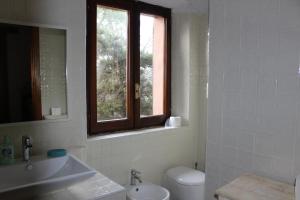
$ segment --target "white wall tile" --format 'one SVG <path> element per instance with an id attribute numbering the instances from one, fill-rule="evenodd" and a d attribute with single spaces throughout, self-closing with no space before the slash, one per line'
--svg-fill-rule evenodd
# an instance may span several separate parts
<path id="1" fill-rule="evenodd" d="M 294 171 L 293 161 L 292 163 L 290 159 L 286 159 L 276 158 L 274 159 L 273 172 L 273 177 L 278 180 L 287 182 L 291 184 L 294 184 L 294 180 L 295 176 L 293 169 Z"/>
<path id="2" fill-rule="evenodd" d="M 254 148 L 254 137 L 253 133 L 246 131 L 238 131 L 241 133 L 237 135 L 237 147 L 238 149 L 246 152 L 251 152 L 249 153 L 253 152 Z"/>
<path id="3" fill-rule="evenodd" d="M 256 154 L 265 155 L 273 155 L 274 153 L 275 145 L 274 147 L 275 136 L 272 134 L 258 134 L 255 136 L 255 140 L 254 151 Z"/>
<path id="4" fill-rule="evenodd" d="M 255 154 L 253 157 L 253 166 L 254 172 L 259 173 L 257 174 L 261 175 L 265 174 L 266 176 L 270 176 L 272 173 L 274 162 L 273 158 L 272 157 L 263 155 Z"/>
<path id="5" fill-rule="evenodd" d="M 220 161 L 222 164 L 223 167 L 223 164 L 229 166 L 236 166 L 237 164 L 237 152 L 238 152 L 236 148 L 229 147 L 225 146 L 222 146 L 221 149 L 220 157 Z"/>
<path id="6" fill-rule="evenodd" d="M 252 152 L 242 151 L 244 150 L 240 150 L 236 153 L 239 155 L 237 155 L 238 157 L 237 158 L 238 162 L 236 166 L 238 168 L 244 173 L 248 173 L 253 172 L 253 161 L 254 163 L 253 159 L 254 157 Z"/>
<path id="7" fill-rule="evenodd" d="M 222 146 L 230 147 L 235 148 L 237 147 L 237 139 L 239 138 L 237 138 L 239 134 L 238 133 L 239 130 L 237 129 L 232 129 L 234 128 L 229 129 L 225 128 L 223 129 L 222 142 Z"/>
<path id="8" fill-rule="evenodd" d="M 300 152 L 300 145 L 296 145 L 294 146 L 295 150 L 295 154 L 297 154 L 293 156 L 295 156 L 294 164 L 294 168 L 300 175 L 299 171 L 300 173 L 300 156 L 297 156 L 300 154 L 297 152 Z M 300 143 L 300 139 L 299 134 L 295 140 L 294 144 L 298 144 Z M 297 175 L 297 173 L 294 174 Z"/>
<path id="9" fill-rule="evenodd" d="M 299 81 L 300 29 L 300 2 L 296 0 L 255 0 L 251 1 L 245 0 L 240 1 L 230 0 L 210 0 L 210 32 L 212 44 L 210 46 L 210 62 L 209 89 L 208 114 L 208 141 L 213 141 L 213 147 L 207 146 L 207 162 L 206 170 L 208 175 L 217 170 L 212 164 L 221 166 L 225 164 L 227 169 L 223 169 L 223 173 L 207 177 L 209 183 L 206 190 L 211 194 L 216 187 L 214 183 L 219 182 L 223 184 L 243 172 L 254 172 L 260 175 L 292 183 L 294 178 L 300 171 L 300 147 L 300 138 Z M 224 85 L 220 85 L 223 73 Z M 218 148 L 220 156 L 214 156 Z"/>

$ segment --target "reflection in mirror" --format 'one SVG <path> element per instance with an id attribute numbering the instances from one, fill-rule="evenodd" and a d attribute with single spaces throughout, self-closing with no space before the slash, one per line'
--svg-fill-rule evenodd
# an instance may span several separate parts
<path id="1" fill-rule="evenodd" d="M 67 113 L 66 76 L 66 31 L 60 29 L 44 28 L 10 24 L 0 23 L 0 123 L 8 123 L 30 121 L 49 119 L 58 119 L 66 117 Z"/>

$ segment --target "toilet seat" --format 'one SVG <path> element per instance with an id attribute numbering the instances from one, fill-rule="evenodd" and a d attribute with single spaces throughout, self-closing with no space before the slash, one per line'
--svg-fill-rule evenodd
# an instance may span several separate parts
<path id="1" fill-rule="evenodd" d="M 205 181 L 205 176 L 203 172 L 192 169 L 187 167 L 180 166 L 168 170 L 166 174 L 167 174 L 168 177 L 174 180 L 178 183 L 183 185 L 192 186 L 197 186 L 202 185 Z"/>
<path id="2" fill-rule="evenodd" d="M 202 172 L 191 168 L 180 166 L 167 170 L 167 171 L 164 176 L 163 182 L 163 186 L 169 190 L 170 192 L 170 199 L 173 200 L 204 200 L 205 179 L 205 174 Z"/>

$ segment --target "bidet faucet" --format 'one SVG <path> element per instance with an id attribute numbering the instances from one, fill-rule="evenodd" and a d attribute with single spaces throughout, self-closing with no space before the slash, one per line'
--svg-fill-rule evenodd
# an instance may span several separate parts
<path id="1" fill-rule="evenodd" d="M 27 162 L 31 161 L 30 160 L 32 146 L 32 142 L 30 137 L 26 136 L 22 136 L 22 146 L 23 160 Z"/>
<path id="2" fill-rule="evenodd" d="M 143 183 L 142 182 L 140 175 L 142 173 L 134 169 L 132 169 L 131 172 L 131 180 L 130 185 L 135 186 L 136 184 L 136 180 L 140 181 L 139 182 L 139 183 Z"/>

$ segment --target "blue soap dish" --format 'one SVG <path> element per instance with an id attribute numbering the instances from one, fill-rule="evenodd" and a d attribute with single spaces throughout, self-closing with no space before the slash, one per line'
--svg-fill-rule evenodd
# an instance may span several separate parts
<path id="1" fill-rule="evenodd" d="M 66 155 L 67 153 L 66 149 L 51 149 L 53 150 L 48 150 L 47 152 L 47 156 L 51 158 L 60 157 L 62 157 Z"/>

